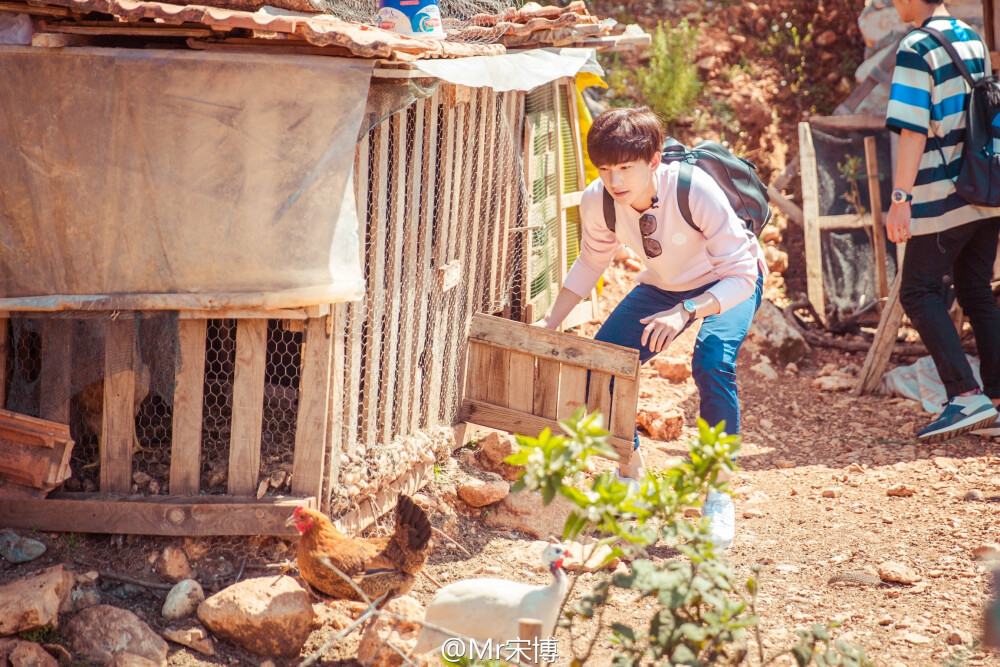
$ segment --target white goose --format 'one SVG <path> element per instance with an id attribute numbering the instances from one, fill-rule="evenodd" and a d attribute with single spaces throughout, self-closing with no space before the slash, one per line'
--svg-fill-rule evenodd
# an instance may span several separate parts
<path id="1" fill-rule="evenodd" d="M 543 551 L 542 558 L 553 576 L 553 582 L 546 586 L 536 586 L 502 579 L 486 578 L 461 580 L 448 585 L 437 591 L 426 610 L 425 621 L 479 641 L 493 640 L 494 645 L 518 638 L 518 620 L 524 618 L 533 618 L 542 621 L 542 638 L 551 636 L 555 628 L 559 610 L 567 591 L 567 579 L 561 565 L 567 551 L 561 544 L 551 544 Z M 413 653 L 418 654 L 438 649 L 449 637 L 443 633 L 423 627 Z"/>

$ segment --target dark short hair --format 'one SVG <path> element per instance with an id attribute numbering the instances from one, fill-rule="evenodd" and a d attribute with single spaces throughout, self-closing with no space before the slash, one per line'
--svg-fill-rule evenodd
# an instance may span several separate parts
<path id="1" fill-rule="evenodd" d="M 637 161 L 647 161 L 660 151 L 664 141 L 664 131 L 661 123 L 656 114 L 646 107 L 620 108 L 607 110 L 596 117 L 587 135 L 587 149 L 590 160 L 596 167 L 605 167 Z"/>

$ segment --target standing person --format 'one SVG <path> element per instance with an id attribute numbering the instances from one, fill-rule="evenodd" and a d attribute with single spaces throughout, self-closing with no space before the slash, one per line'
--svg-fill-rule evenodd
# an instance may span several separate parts
<path id="1" fill-rule="evenodd" d="M 587 136 L 587 150 L 600 175 L 584 192 L 580 206 L 581 224 L 580 254 L 567 275 L 557 299 L 538 325 L 555 329 L 582 298 L 590 292 L 623 243 L 644 259 L 646 270 L 636 276 L 637 285 L 612 312 L 594 338 L 639 350 L 643 364 L 668 346 L 677 335 L 696 320 L 702 320 L 692 360 L 692 373 L 700 394 L 700 416 L 713 426 L 725 420 L 727 433 L 739 433 L 740 417 L 735 368 L 736 357 L 761 300 L 763 276 L 767 270 L 757 241 L 734 212 L 720 186 L 702 169 L 693 169 L 689 203 L 695 229 L 683 219 L 676 200 L 679 163 L 661 164 L 664 133 L 656 114 L 645 108 L 607 110 L 596 118 Z M 722 548 L 732 545 L 736 513 L 730 495 L 710 491 L 705 507 L 712 542 Z M 619 475 L 634 481 L 645 473 L 636 432 L 635 451 L 629 464 L 620 468 Z M 616 218 L 615 231 L 610 230 L 603 215 L 603 191 L 607 188 L 613 198 Z"/>
<path id="2" fill-rule="evenodd" d="M 900 301 L 935 362 L 949 399 L 940 415 L 917 433 L 919 441 L 939 442 L 972 430 L 986 437 L 1000 435 L 996 406 L 1000 404 L 1000 312 L 990 287 L 1000 231 L 1000 208 L 983 208 L 969 204 L 957 194 L 953 180 L 961 165 L 966 112 L 971 90 L 944 47 L 926 32 L 913 31 L 903 39 L 898 49 L 885 125 L 899 134 L 891 205 L 885 225 L 890 241 L 907 244 L 902 270 Z M 938 30 L 951 42 L 974 77 L 984 75 L 987 52 L 984 44 L 967 24 L 950 16 L 940 0 L 893 0 L 901 21 Z M 972 325 L 981 361 L 982 389 L 976 380 L 945 305 L 948 285 L 952 283 L 959 303 Z"/>

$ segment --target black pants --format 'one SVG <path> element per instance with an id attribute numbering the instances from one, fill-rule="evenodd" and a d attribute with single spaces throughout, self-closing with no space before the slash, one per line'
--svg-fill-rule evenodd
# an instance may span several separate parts
<path id="1" fill-rule="evenodd" d="M 1000 399 L 1000 310 L 990 288 L 1000 231 L 1000 217 L 968 223 L 939 233 L 915 236 L 907 242 L 903 266 L 900 302 L 932 356 L 949 398 L 979 388 L 961 345 L 961 341 L 947 312 L 946 299 L 949 283 L 954 284 L 957 300 L 972 325 L 980 358 L 984 393 L 992 399 Z"/>

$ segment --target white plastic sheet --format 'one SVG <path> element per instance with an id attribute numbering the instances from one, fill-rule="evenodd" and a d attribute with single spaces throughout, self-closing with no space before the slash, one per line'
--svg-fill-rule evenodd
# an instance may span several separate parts
<path id="1" fill-rule="evenodd" d="M 597 62 L 595 49 L 581 48 L 553 48 L 549 49 L 535 49 L 496 56 L 484 56 L 454 59 L 420 60 L 412 64 L 421 71 L 454 84 L 472 87 L 488 87 L 500 92 L 514 90 L 527 91 L 563 77 L 573 77 L 583 71 L 603 76 L 603 70 Z"/>
<path id="2" fill-rule="evenodd" d="M 298 307 L 360 298 L 364 290 L 352 172 L 356 142 L 371 76 L 372 60 L 189 51 L 79 48 L 55 50 L 0 46 L 0 261 L 0 310 L 271 308 Z"/>
<path id="3" fill-rule="evenodd" d="M 918 401 L 926 412 L 933 414 L 940 412 L 947 399 L 946 391 L 932 358 L 926 356 L 907 366 L 896 367 L 884 375 L 881 382 L 882 393 Z M 981 383 L 979 359 L 966 354 L 977 382 Z"/>

